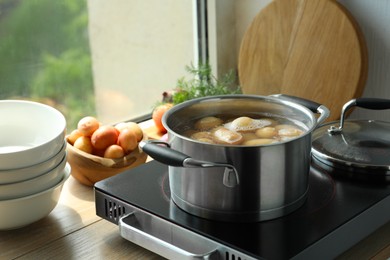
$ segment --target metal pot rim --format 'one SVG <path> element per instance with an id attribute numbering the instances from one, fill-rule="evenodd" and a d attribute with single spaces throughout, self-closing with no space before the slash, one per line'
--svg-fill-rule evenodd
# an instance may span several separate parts
<path id="1" fill-rule="evenodd" d="M 198 98 L 186 101 L 182 103 L 178 104 L 174 106 L 163 115 L 162 119 L 162 123 L 169 135 L 171 133 L 185 140 L 190 142 L 208 146 L 232 147 L 249 148 L 253 148 L 277 146 L 292 142 L 295 140 L 303 138 L 308 135 L 311 135 L 314 130 L 317 126 L 316 122 L 316 118 L 311 110 L 304 106 L 293 102 L 288 100 L 284 100 L 277 97 L 271 96 L 250 95 L 246 94 L 233 94 L 229 95 L 221 95 Z M 306 130 L 305 133 L 297 137 L 293 138 L 283 141 L 271 144 L 263 145 L 245 145 L 247 146 L 237 145 L 213 144 L 198 141 L 185 136 L 180 134 L 176 132 L 169 126 L 167 122 L 168 118 L 174 114 L 174 113 L 183 109 L 199 103 L 226 100 L 228 99 L 244 99 L 257 100 L 267 102 L 271 102 L 275 103 L 299 110 L 308 115 L 313 123 L 313 125 Z"/>

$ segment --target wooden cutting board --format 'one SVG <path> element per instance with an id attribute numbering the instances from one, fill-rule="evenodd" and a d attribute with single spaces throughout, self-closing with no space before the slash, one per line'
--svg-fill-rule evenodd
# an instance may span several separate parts
<path id="1" fill-rule="evenodd" d="M 368 67 L 368 57 L 364 37 L 357 23 L 349 12 L 335 0 L 274 0 L 257 15 L 245 33 L 240 49 L 238 67 L 240 84 L 244 93 L 249 94 L 269 95 L 282 93 L 309 99 L 325 105 L 330 109 L 331 113 L 328 122 L 339 119 L 342 107 L 348 100 L 361 96 L 366 82 Z"/>

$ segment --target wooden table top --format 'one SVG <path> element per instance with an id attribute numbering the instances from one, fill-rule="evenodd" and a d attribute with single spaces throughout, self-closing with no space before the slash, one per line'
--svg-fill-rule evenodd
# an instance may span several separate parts
<path id="1" fill-rule="evenodd" d="M 95 212 L 94 191 L 92 187 L 88 187 L 81 184 L 70 175 L 63 188 L 59 202 L 55 209 L 46 217 L 37 222 L 23 228 L 7 231 L 0 231 L 0 259 L 115 259 L 162 259 L 161 257 L 134 244 L 122 238 L 121 237 L 117 226 L 97 216 Z"/>
<path id="2" fill-rule="evenodd" d="M 0 259 L 124 259 L 162 259 L 161 257 L 134 244 L 120 237 L 118 226 L 98 217 L 95 213 L 94 192 L 92 187 L 88 187 L 81 184 L 71 176 L 65 183 L 58 205 L 48 216 L 35 223 L 21 229 L 6 231 L 0 231 Z M 390 222 L 342 255 L 341 259 L 356 259 L 357 256 L 365 258 L 376 257 L 376 259 L 385 259 L 390 256 Z"/>
<path id="3" fill-rule="evenodd" d="M 70 176 L 63 188 L 59 202 L 55 209 L 46 217 L 37 222 L 23 228 L 7 231 L 0 231 L 0 259 L 98 259 L 161 259 L 163 258 L 124 239 L 120 235 L 118 226 L 97 216 L 95 212 L 94 191 L 92 187 L 85 186 Z M 390 222 L 378 230 L 348 251 L 344 253 L 340 259 L 350 258 L 350 259 L 375 257 L 377 259 L 385 259 L 390 256 Z"/>

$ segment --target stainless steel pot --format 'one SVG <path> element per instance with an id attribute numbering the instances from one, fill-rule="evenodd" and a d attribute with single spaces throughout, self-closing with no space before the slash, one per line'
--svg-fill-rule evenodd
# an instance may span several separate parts
<path id="1" fill-rule="evenodd" d="M 145 142 L 141 144 L 142 149 L 148 154 L 155 159 L 169 165 L 169 180 L 172 200 L 182 209 L 194 215 L 214 220 L 242 222 L 268 220 L 288 214 L 301 206 L 305 202 L 308 185 L 308 175 L 310 167 L 311 153 L 311 139 L 312 133 L 318 124 L 324 121 L 329 116 L 329 110 L 325 107 L 315 103 L 290 97 L 292 101 L 283 96 L 226 95 L 191 100 L 175 106 L 164 115 L 162 121 L 168 133 L 168 143 L 157 141 Z M 176 130 L 183 122 L 207 116 L 232 113 L 239 116 L 251 114 L 258 114 L 282 117 L 299 122 L 308 131 L 296 138 L 282 143 L 260 146 L 221 145 L 204 143 L 191 139 L 179 134 Z M 308 105 L 316 113 L 320 114 L 318 120 L 313 112 L 303 105 Z M 163 145 L 157 145 L 152 142 L 156 142 Z"/>

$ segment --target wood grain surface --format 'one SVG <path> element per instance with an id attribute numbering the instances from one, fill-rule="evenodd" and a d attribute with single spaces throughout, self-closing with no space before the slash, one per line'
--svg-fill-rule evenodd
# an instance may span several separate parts
<path id="1" fill-rule="evenodd" d="M 32 224 L 16 230 L 0 231 L 0 259 L 67 259 L 165 259 L 158 255 L 124 239 L 120 235 L 118 226 L 97 216 L 96 213 L 93 188 L 82 184 L 71 175 L 64 185 L 58 205 L 48 216 Z M 380 260 L 390 258 L 390 221 L 349 250 L 338 257 L 337 260 L 352 259 L 367 259 Z M 152 126 L 148 122 L 146 126 Z"/>
<path id="2" fill-rule="evenodd" d="M 6 231 L 0 231 L 0 259 L 110 259 L 163 259 L 163 258 L 128 241 L 124 239 L 120 236 L 118 226 L 97 216 L 96 214 L 94 198 L 94 191 L 92 187 L 85 186 L 71 176 L 64 185 L 59 203 L 53 211 L 46 217 L 28 226 L 19 229 Z"/>
<path id="3" fill-rule="evenodd" d="M 245 34 L 240 48 L 238 69 L 240 83 L 244 93 L 266 95 L 282 93 L 306 98 L 325 105 L 332 111 L 328 121 L 338 120 L 342 106 L 351 99 L 361 96 L 365 85 L 368 68 L 367 50 L 363 36 L 358 25 L 348 11 L 336 1 L 330 0 L 275 0 L 257 14 Z"/>

